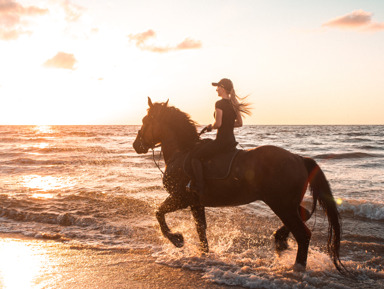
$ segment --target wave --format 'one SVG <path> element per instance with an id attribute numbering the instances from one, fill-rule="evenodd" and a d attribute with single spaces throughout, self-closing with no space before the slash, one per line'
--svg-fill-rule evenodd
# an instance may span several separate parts
<path id="1" fill-rule="evenodd" d="M 201 271 L 203 279 L 220 284 L 250 288 L 263 288 L 267 289 L 278 288 L 296 288 L 300 289 L 307 288 L 381 288 L 378 282 L 382 283 L 382 266 L 383 258 L 379 255 L 384 246 L 377 244 L 364 243 L 364 247 L 361 251 L 362 244 L 358 238 L 356 242 L 343 240 L 342 247 L 350 250 L 343 262 L 350 271 L 356 272 L 356 276 L 362 277 L 378 287 L 364 286 L 360 281 L 337 274 L 331 260 L 325 251 L 321 247 L 324 241 L 323 237 L 317 237 L 313 234 L 308 256 L 307 271 L 303 274 L 296 273 L 291 270 L 296 254 L 295 241 L 288 240 L 290 249 L 276 255 L 271 239 L 263 239 L 263 235 L 268 234 L 262 225 L 262 231 L 256 230 L 257 225 L 266 224 L 270 227 L 270 218 L 261 219 L 257 221 L 253 217 L 251 224 L 248 219 L 243 223 L 244 227 L 233 226 L 227 229 L 220 226 L 230 221 L 228 215 L 222 219 L 223 223 L 217 226 L 217 230 L 211 230 L 209 240 L 211 252 L 205 255 L 199 255 L 193 247 L 186 244 L 183 250 L 178 250 L 167 244 L 153 254 L 157 263 L 172 267 Z M 185 234 L 195 229 L 192 225 L 183 227 L 182 225 L 177 228 Z M 242 238 L 249 238 L 253 243 L 246 242 L 240 245 Z M 247 227 L 252 227 L 253 233 L 248 236 Z M 327 226 L 324 226 L 324 234 Z M 211 223 L 209 227 L 215 225 Z M 369 252 L 374 252 L 371 256 Z"/>
<path id="2" fill-rule="evenodd" d="M 29 158 L 17 158 L 12 160 L 4 162 L 3 163 L 7 165 L 64 165 L 68 162 L 61 160 L 37 160 Z"/>
<path id="3" fill-rule="evenodd" d="M 29 211 L 12 208 L 0 208 L 0 216 L 5 217 L 12 220 L 28 222 L 36 222 L 48 224 L 56 224 L 64 226 L 74 226 L 87 227 L 92 226 L 97 227 L 98 221 L 96 218 L 88 216 L 75 216 L 74 214 L 66 213 L 41 212 L 37 211 Z"/>
<path id="4" fill-rule="evenodd" d="M 371 138 L 367 138 L 358 137 L 354 138 L 349 138 L 341 140 L 340 141 L 340 142 L 345 143 L 353 143 L 368 142 L 372 142 L 372 139 Z"/>
<path id="5" fill-rule="evenodd" d="M 366 136 L 367 134 L 365 131 L 363 132 L 353 132 L 347 133 L 344 135 L 349 136 Z"/>
<path id="6" fill-rule="evenodd" d="M 0 153 L 0 157 L 1 159 L 5 159 L 17 157 L 21 156 L 25 153 L 19 152 L 14 152 L 16 153 L 10 152 L 6 152 L 4 153 Z"/>
<path id="7" fill-rule="evenodd" d="M 382 146 L 381 146 L 366 145 L 358 147 L 361 149 L 368 150 L 384 150 L 384 147 Z"/>
<path id="8" fill-rule="evenodd" d="M 383 221 L 384 221 L 384 204 L 382 203 L 376 203 L 367 201 L 349 200 L 344 200 L 338 207 L 340 212 L 341 212 L 348 215 L 349 214 L 355 216 L 372 220 Z"/>
<path id="9" fill-rule="evenodd" d="M 26 166 L 52 166 L 75 165 L 87 165 L 106 166 L 120 163 L 123 161 L 121 157 L 111 158 L 97 158 L 93 159 L 85 157 L 74 160 L 72 159 L 66 160 L 61 159 L 55 160 L 50 159 L 44 160 L 39 160 L 28 158 L 18 158 L 8 161 L 3 162 L 1 163 L 7 165 Z"/>
<path id="10" fill-rule="evenodd" d="M 364 163 L 358 165 L 357 167 L 365 168 L 370 169 L 383 168 L 384 166 L 384 164 L 379 158 L 376 162 Z"/>
<path id="11" fill-rule="evenodd" d="M 148 203 L 137 199 L 121 196 L 108 195 L 98 192 L 85 192 L 78 195 L 70 195 L 63 197 L 59 195 L 52 199 L 36 199 L 30 198 L 18 199 L 5 196 L 0 194 L 0 220 L 7 225 L 0 228 L 0 232 L 13 233 L 20 233 L 29 236 L 47 239 L 62 239 L 83 241 L 87 243 L 97 244 L 112 245 L 116 242 L 124 246 L 129 242 L 134 232 L 140 240 L 148 233 L 146 227 L 152 227 L 154 220 L 152 216 L 154 211 Z M 154 230 L 153 235 L 159 233 Z M 148 216 L 152 217 L 148 220 Z M 130 220 L 128 224 L 126 220 Z"/>
<path id="12" fill-rule="evenodd" d="M 78 194 L 71 194 L 64 196 L 58 195 L 54 198 L 45 200 L 35 199 L 33 197 L 21 199 L 9 197 L 6 195 L 0 195 L 0 217 L 6 217 L 10 219 L 22 221 L 30 221 L 68 226 L 76 225 L 77 226 L 88 226 L 97 225 L 102 220 L 110 218 L 113 219 L 113 216 L 125 216 L 132 214 L 146 215 L 153 212 L 152 206 L 145 201 L 125 196 L 115 196 L 96 191 L 85 192 L 85 191 Z"/>
<path id="13" fill-rule="evenodd" d="M 54 139 L 50 136 L 48 137 L 34 137 L 30 138 L 26 137 L 22 138 L 12 137 L 0 138 L 0 143 L 10 143 L 14 144 L 23 143 L 21 144 L 28 143 L 39 143 L 43 142 L 45 143 L 54 141 L 52 140 Z"/>
<path id="14" fill-rule="evenodd" d="M 315 159 L 344 159 L 363 158 L 370 158 L 379 157 L 379 156 L 375 154 L 371 154 L 360 152 L 352 152 L 350 153 L 343 153 L 335 154 L 337 153 L 322 154 L 314 156 Z"/>
<path id="15" fill-rule="evenodd" d="M 101 146 L 96 146 L 92 147 L 45 147 L 47 148 L 32 147 L 24 151 L 28 152 L 49 153 L 73 152 L 84 152 L 97 153 L 104 154 L 109 153 L 107 154 L 115 153 L 115 151 L 110 149 L 105 148 Z"/>

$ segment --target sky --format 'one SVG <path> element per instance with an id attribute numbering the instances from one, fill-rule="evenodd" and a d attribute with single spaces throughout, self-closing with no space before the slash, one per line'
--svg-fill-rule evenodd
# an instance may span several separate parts
<path id="1" fill-rule="evenodd" d="M 350 124 L 384 124 L 384 1 L 380 0 L 289 0 L 164 0 L 160 1 L 134 0 L 0 0 L 0 125 L 66 125 L 139 124 L 146 113 L 148 95 L 154 103 L 166 101 L 186 112 L 199 124 L 213 123 L 214 104 L 219 98 L 211 83 L 229 77 L 233 82 L 238 95 L 245 96 L 252 105 L 252 115 L 244 119 L 245 124 L 275 125 Z"/>

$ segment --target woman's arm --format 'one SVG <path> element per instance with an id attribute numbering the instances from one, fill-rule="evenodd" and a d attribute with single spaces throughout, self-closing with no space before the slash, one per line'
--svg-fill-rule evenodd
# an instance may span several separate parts
<path id="1" fill-rule="evenodd" d="M 215 119 L 214 123 L 209 125 L 208 128 L 209 131 L 213 129 L 217 129 L 221 127 L 222 123 L 222 119 L 223 111 L 221 109 L 217 108 L 215 110 Z"/>

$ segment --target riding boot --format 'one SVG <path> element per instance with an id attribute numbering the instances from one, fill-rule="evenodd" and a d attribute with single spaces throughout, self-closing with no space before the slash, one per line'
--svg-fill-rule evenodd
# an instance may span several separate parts
<path id="1" fill-rule="evenodd" d="M 194 182 L 192 182 L 193 188 L 196 192 L 198 197 L 201 198 L 204 194 L 205 187 L 204 184 L 203 167 L 201 161 L 197 159 L 192 159 L 191 162 L 194 178 Z"/>

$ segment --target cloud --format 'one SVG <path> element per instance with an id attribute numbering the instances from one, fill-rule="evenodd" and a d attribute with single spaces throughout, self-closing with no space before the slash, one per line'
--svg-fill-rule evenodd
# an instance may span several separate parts
<path id="1" fill-rule="evenodd" d="M 384 30 L 384 22 L 380 23 L 372 23 L 369 25 L 369 29 L 370 31 L 374 31 L 375 33 L 375 31 Z"/>
<path id="2" fill-rule="evenodd" d="M 7 29 L 0 27 L 0 39 L 3 40 L 14 40 L 18 39 L 21 35 L 30 35 L 33 33 L 30 31 L 26 31 L 22 29 Z"/>
<path id="3" fill-rule="evenodd" d="M 384 30 L 384 23 L 379 23 L 372 21 L 372 13 L 361 10 L 357 10 L 343 16 L 338 17 L 327 22 L 322 25 L 324 27 L 338 28 L 347 29 L 351 29 L 363 31 L 375 31 Z"/>
<path id="4" fill-rule="evenodd" d="M 77 61 L 74 56 L 73 54 L 70 54 L 62 52 L 58 52 L 53 58 L 47 60 L 44 64 L 45 67 L 51 68 L 55 68 L 68 69 L 73 70 L 74 66 Z"/>
<path id="5" fill-rule="evenodd" d="M 15 1 L 13 0 L 0 0 L 0 39 L 5 40 L 10 40 L 17 39 L 20 35 L 27 34 L 31 34 L 32 32 L 25 29 L 26 23 L 22 18 L 26 17 L 43 15 L 49 13 L 48 9 L 43 9 L 36 6 L 23 6 Z"/>
<path id="6" fill-rule="evenodd" d="M 156 37 L 156 33 L 152 29 L 141 33 L 127 35 L 130 41 L 135 43 L 136 47 L 140 48 L 141 50 L 159 53 L 165 53 L 173 51 L 191 49 L 198 49 L 202 47 L 202 42 L 198 41 L 188 38 L 178 44 L 174 46 L 161 46 L 153 44 L 149 44 L 148 41 L 149 39 L 153 39 Z"/>
<path id="7" fill-rule="evenodd" d="M 188 38 L 185 39 L 185 40 L 176 46 L 177 51 L 178 50 L 189 49 L 198 49 L 202 47 L 202 45 L 200 41 L 198 41 Z"/>
<path id="8" fill-rule="evenodd" d="M 144 45 L 144 41 L 145 42 L 149 39 L 153 37 L 155 37 L 155 32 L 152 30 L 148 30 L 148 31 L 141 33 L 136 34 L 132 34 L 128 35 L 128 38 L 132 41 L 136 41 L 136 46 L 139 47 L 142 45 Z"/>
<path id="9" fill-rule="evenodd" d="M 78 5 L 72 3 L 68 0 L 64 0 L 66 1 L 62 2 L 62 6 L 66 14 L 66 20 L 69 22 L 74 22 L 78 21 L 81 16 L 82 16 L 84 11 L 85 11 L 85 8 Z"/>

